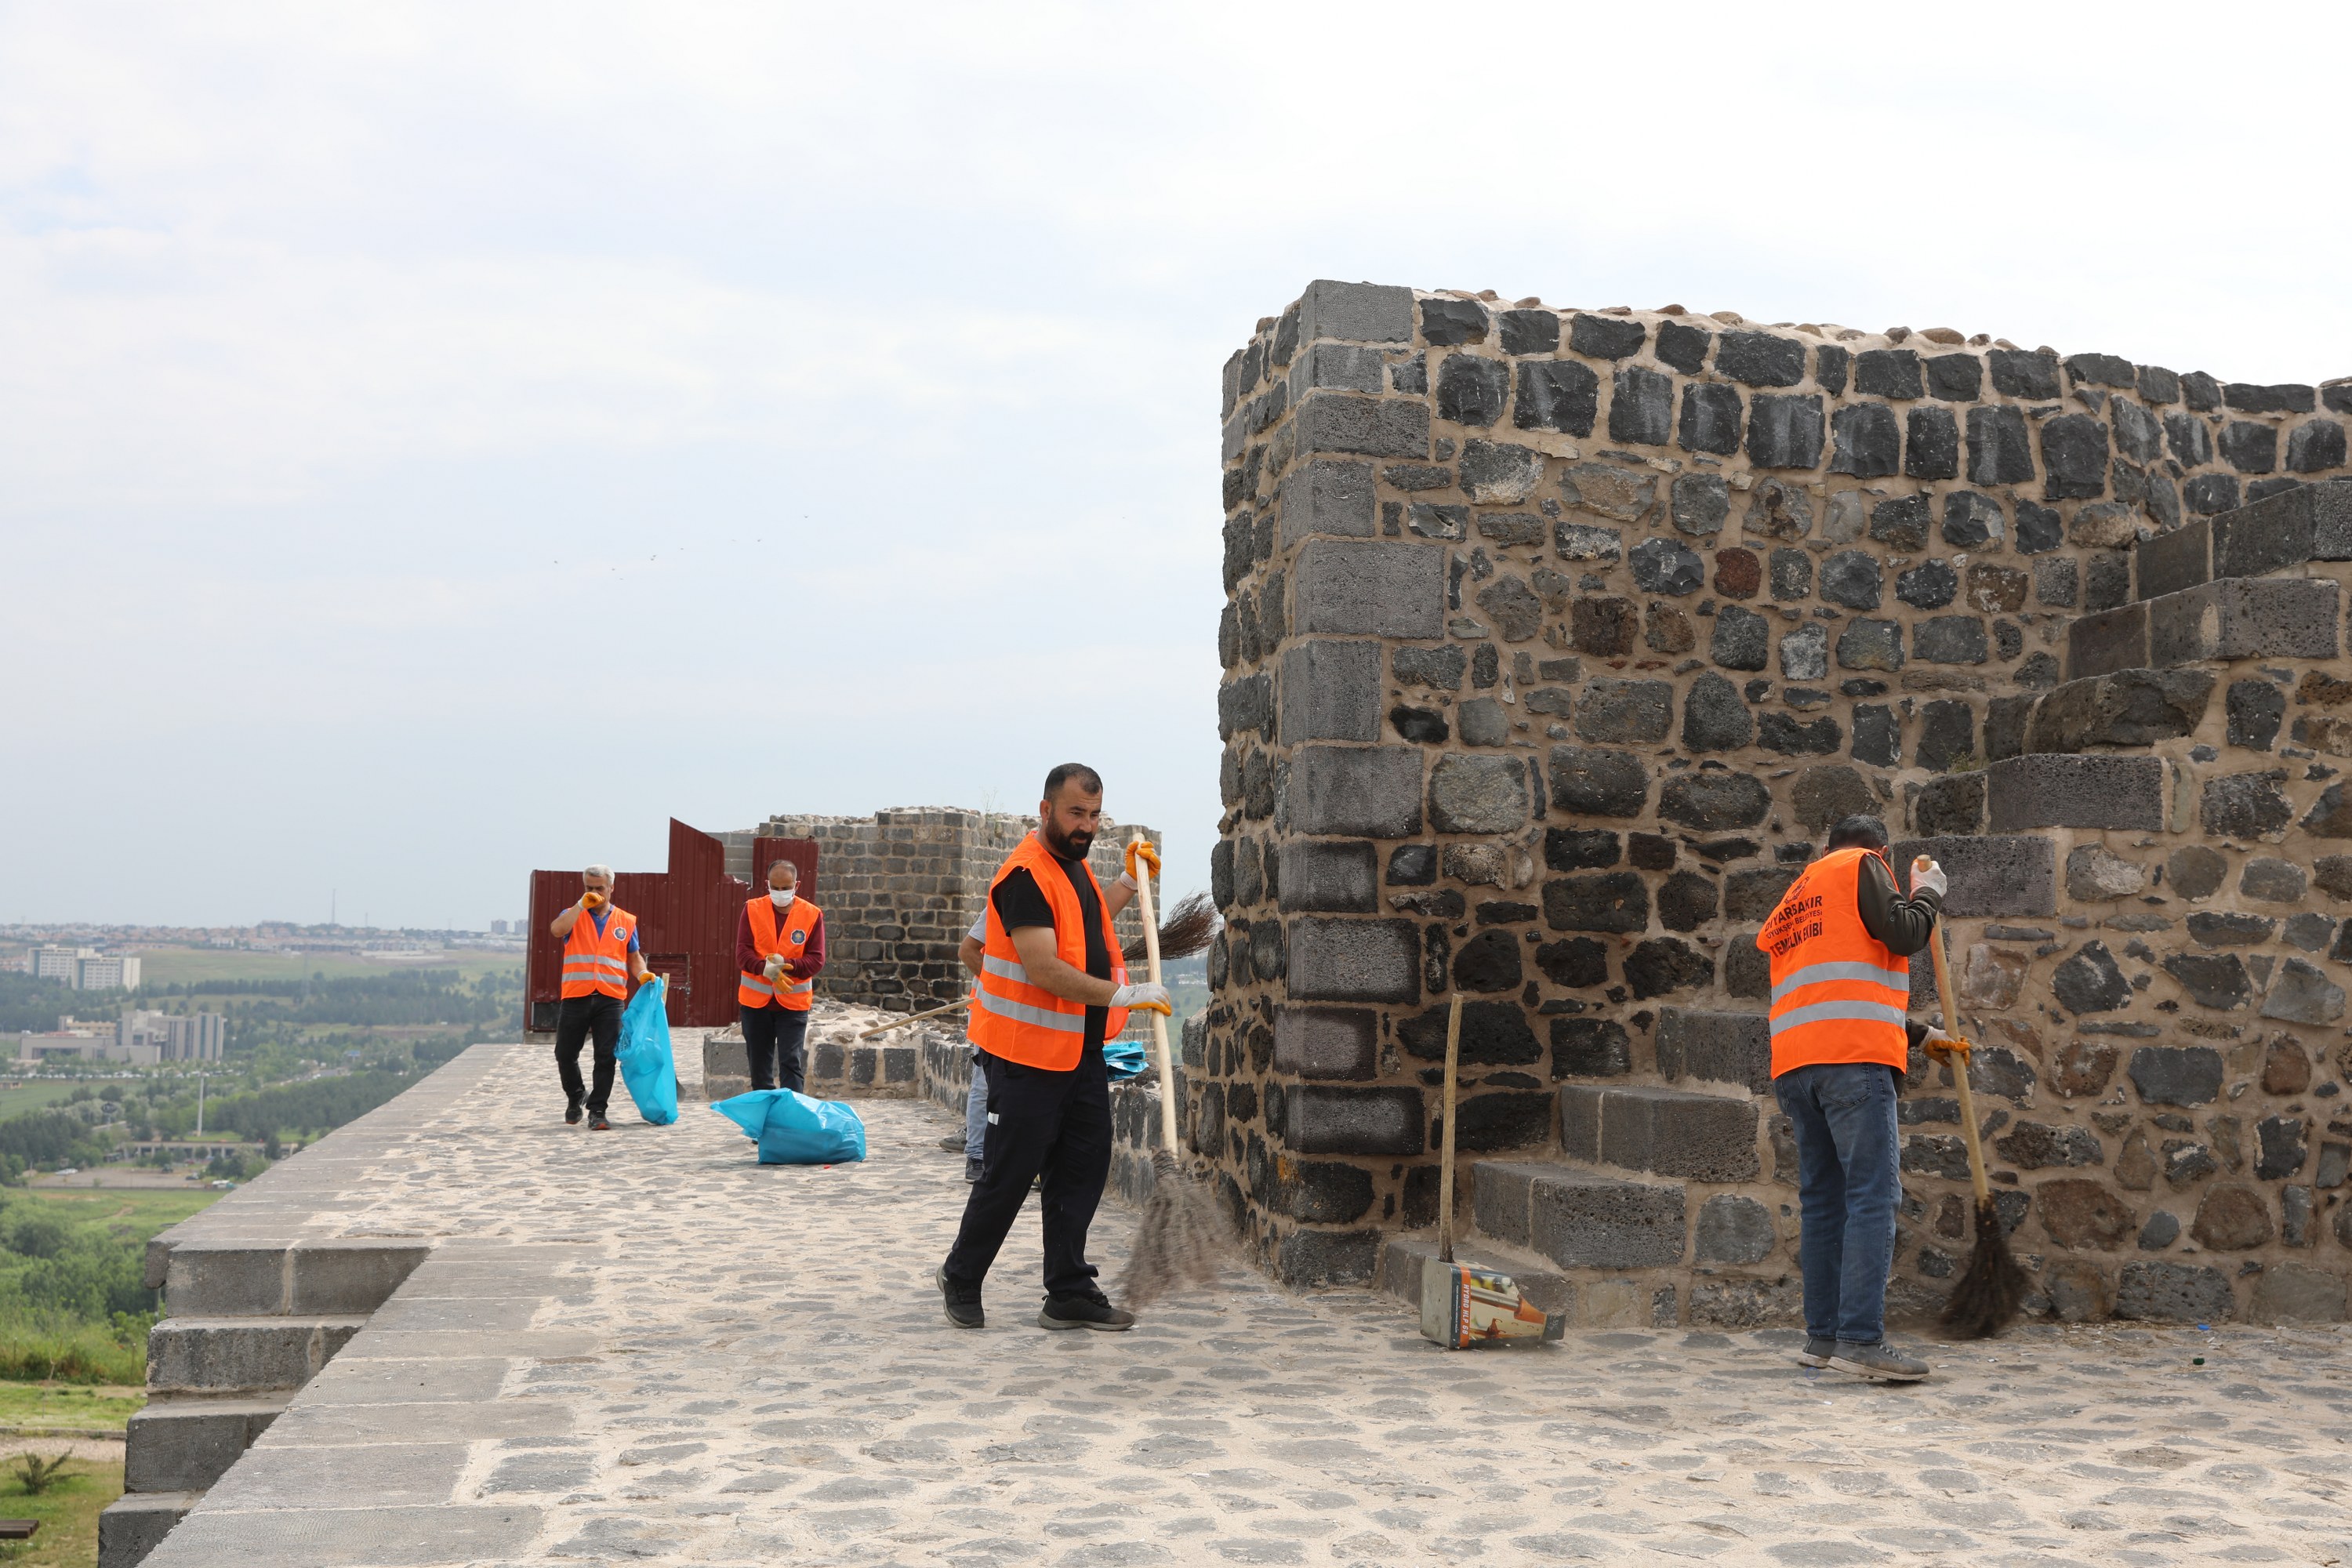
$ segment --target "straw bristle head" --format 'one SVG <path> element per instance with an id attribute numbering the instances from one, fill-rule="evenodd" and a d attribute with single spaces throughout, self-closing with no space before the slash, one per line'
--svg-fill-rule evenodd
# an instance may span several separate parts
<path id="1" fill-rule="evenodd" d="M 1207 894 L 1196 891 L 1184 897 L 1168 910 L 1159 930 L 1159 942 L 1162 963 L 1192 957 L 1205 951 L 1219 928 L 1219 919 Z M 1141 961 L 1148 955 L 1144 940 L 1139 936 L 1123 945 L 1123 956 L 1130 963 Z"/>
<path id="2" fill-rule="evenodd" d="M 2011 1253 L 2004 1226 L 1995 1207 L 1990 1202 L 1977 1205 L 1975 1244 L 1969 1264 L 1946 1301 L 1940 1321 L 1958 1339 L 1984 1338 L 1996 1334 L 2014 1319 L 2028 1291 L 2030 1281 Z"/>
<path id="3" fill-rule="evenodd" d="M 1215 1282 L 1226 1241 L 1225 1227 L 1205 1188 L 1183 1172 L 1173 1154 L 1163 1149 L 1153 1153 L 1155 1185 L 1144 1206 L 1128 1266 L 1118 1283 L 1117 1293 L 1124 1305 L 1135 1310 L 1185 1286 L 1205 1286 Z"/>

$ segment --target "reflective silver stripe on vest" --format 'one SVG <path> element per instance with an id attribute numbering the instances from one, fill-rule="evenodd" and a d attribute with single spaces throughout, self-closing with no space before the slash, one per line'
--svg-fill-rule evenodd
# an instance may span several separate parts
<path id="1" fill-rule="evenodd" d="M 1859 982 L 1882 984 L 1899 991 L 1909 991 L 1908 973 L 1886 969 L 1867 962 L 1827 962 L 1811 964 L 1797 971 L 1771 987 L 1771 1001 L 1776 1004 L 1790 993 L 1809 985 L 1836 982 Z"/>
<path id="2" fill-rule="evenodd" d="M 774 988 L 762 977 L 749 973 L 744 973 L 740 976 L 741 985 L 763 995 L 774 995 Z"/>
<path id="3" fill-rule="evenodd" d="M 1010 1021 L 1062 1032 L 1083 1033 L 1086 1027 L 1085 1013 L 1065 1014 L 1039 1008 L 992 994 L 983 987 L 974 993 L 971 1006 L 985 1010 Z"/>
<path id="4" fill-rule="evenodd" d="M 1031 984 L 1024 966 L 1018 963 L 988 955 L 983 958 L 982 969 L 984 973 L 1024 984 Z"/>
<path id="5" fill-rule="evenodd" d="M 784 994 L 805 994 L 813 991 L 813 979 L 787 986 L 784 990 Z"/>
<path id="6" fill-rule="evenodd" d="M 565 973 L 570 974 L 576 971 L 583 973 L 605 973 L 616 975 L 626 973 L 625 967 L 619 961 L 601 958 L 576 958 L 566 960 L 563 968 Z"/>
<path id="7" fill-rule="evenodd" d="M 1903 1007 L 1856 1000 L 1830 1001 L 1796 1008 L 1785 1014 L 1773 1016 L 1769 1020 L 1769 1034 L 1776 1036 L 1784 1031 L 1816 1023 L 1846 1021 L 1885 1024 L 1901 1030 L 1906 1022 L 1906 1012 Z"/>

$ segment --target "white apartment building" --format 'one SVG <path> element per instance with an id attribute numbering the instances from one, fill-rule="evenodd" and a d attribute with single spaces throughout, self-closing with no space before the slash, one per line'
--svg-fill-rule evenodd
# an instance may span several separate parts
<path id="1" fill-rule="evenodd" d="M 115 1025 L 115 1046 L 125 1054 L 117 1058 L 136 1064 L 161 1061 L 218 1061 L 225 1056 L 226 1016 L 216 1012 L 178 1016 L 150 1010 L 133 1010 L 123 1015 Z"/>
<path id="2" fill-rule="evenodd" d="M 30 949 L 27 957 L 27 970 L 34 978 L 63 980 L 68 985 L 74 985 L 78 980 L 78 960 L 81 953 L 91 950 L 79 950 L 58 944 L 45 944 Z"/>
<path id="3" fill-rule="evenodd" d="M 87 951 L 77 955 L 76 987 L 82 990 L 136 989 L 141 985 L 142 958 L 132 954 L 106 954 Z"/>

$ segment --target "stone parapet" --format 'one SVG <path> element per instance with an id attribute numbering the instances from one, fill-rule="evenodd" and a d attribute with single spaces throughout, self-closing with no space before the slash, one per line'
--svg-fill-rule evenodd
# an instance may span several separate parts
<path id="1" fill-rule="evenodd" d="M 1611 1273 L 1671 1321 L 1758 1322 L 1791 1310 L 1791 1163 L 1774 1107 L 1748 1104 L 1749 1135 L 1656 1137 L 1659 1116 L 1710 1116 L 1718 1088 L 1768 1093 L 1759 925 L 1843 816 L 1881 816 L 1901 860 L 1933 852 L 1952 878 L 1946 910 L 2004 1211 L 2040 1265 L 2035 1306 L 2068 1316 L 2278 1313 L 2341 1300 L 2352 1227 L 2339 1204 L 2352 1154 L 2343 1058 L 2352 837 L 2352 669 L 2342 637 L 2352 532 L 2345 388 L 2264 388 L 1941 331 L 1885 333 L 1319 282 L 1231 358 L 1224 384 L 1221 820 L 1212 889 L 1224 914 L 1187 1122 L 1260 1260 L 1286 1279 L 1370 1278 L 1385 1238 L 1434 1219 L 1437 1089 L 1446 1004 L 1464 993 L 1463 1144 L 1485 1183 L 1465 1218 L 1593 1285 Z M 1968 1240 L 1948 1078 L 1920 1060 L 1910 1072 L 1897 1305 L 1932 1306 Z M 1926 963 L 1914 966 L 1914 1008 L 1933 1010 Z M 1538 1242 L 1536 1193 L 1561 1217 Z"/>

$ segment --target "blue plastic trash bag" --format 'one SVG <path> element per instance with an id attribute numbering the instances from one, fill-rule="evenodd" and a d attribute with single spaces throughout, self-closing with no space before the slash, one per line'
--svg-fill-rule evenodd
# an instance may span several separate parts
<path id="1" fill-rule="evenodd" d="M 678 1101 L 674 1059 L 664 1003 L 666 981 L 657 977 L 639 988 L 625 1012 L 615 1057 L 625 1088 L 646 1122 L 667 1126 L 678 1119 Z"/>
<path id="2" fill-rule="evenodd" d="M 757 1142 L 760 1163 L 826 1164 L 857 1162 L 866 1158 L 866 1132 L 861 1120 L 847 1103 L 817 1100 L 788 1089 L 757 1089 L 711 1104 L 711 1109 L 733 1121 Z"/>
<path id="3" fill-rule="evenodd" d="M 1148 1060 L 1146 1050 L 1140 1042 L 1118 1039 L 1105 1042 L 1103 1049 L 1109 1080 L 1115 1082 L 1137 1077 L 1146 1070 Z"/>

